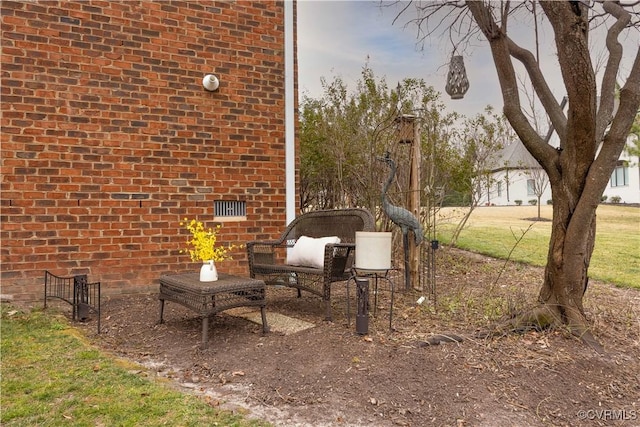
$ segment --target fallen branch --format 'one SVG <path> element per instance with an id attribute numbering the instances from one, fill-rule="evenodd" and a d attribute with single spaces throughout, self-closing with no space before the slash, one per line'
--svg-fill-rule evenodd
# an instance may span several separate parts
<path id="1" fill-rule="evenodd" d="M 420 341 L 417 343 L 418 347 L 422 347 L 433 346 L 441 344 L 441 343 L 456 342 L 458 343 L 463 342 L 463 338 L 455 334 L 435 334 L 424 341 Z"/>

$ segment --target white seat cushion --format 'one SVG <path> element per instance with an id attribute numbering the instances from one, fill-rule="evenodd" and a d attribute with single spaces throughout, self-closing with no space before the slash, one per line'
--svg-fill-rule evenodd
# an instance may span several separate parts
<path id="1" fill-rule="evenodd" d="M 324 268 L 324 250 L 326 244 L 333 244 L 340 243 L 340 238 L 336 236 L 332 236 L 319 238 L 314 238 L 306 236 L 301 236 L 296 242 L 288 255 L 287 264 L 292 265 L 319 268 Z"/>

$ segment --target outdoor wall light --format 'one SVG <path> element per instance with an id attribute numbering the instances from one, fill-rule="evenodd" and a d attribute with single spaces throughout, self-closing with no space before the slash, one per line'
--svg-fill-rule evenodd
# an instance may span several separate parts
<path id="1" fill-rule="evenodd" d="M 219 87 L 219 81 L 217 77 L 212 74 L 208 74 L 203 77 L 202 83 L 203 87 L 208 91 L 214 91 L 218 89 Z"/>

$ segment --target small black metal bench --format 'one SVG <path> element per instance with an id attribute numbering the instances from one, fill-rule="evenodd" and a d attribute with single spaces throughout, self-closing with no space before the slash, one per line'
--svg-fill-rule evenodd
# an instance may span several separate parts
<path id="1" fill-rule="evenodd" d="M 97 333 L 100 334 L 100 282 L 89 283 L 86 274 L 65 277 L 57 276 L 45 270 L 44 285 L 44 308 L 47 309 L 47 298 L 58 298 L 72 305 L 72 320 L 87 321 L 91 312 L 97 315 Z"/>

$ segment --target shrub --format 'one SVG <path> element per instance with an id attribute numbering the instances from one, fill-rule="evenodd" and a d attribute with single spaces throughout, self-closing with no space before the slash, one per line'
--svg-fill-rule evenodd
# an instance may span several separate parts
<path id="1" fill-rule="evenodd" d="M 535 199 L 530 199 L 528 202 L 529 204 L 533 206 L 537 205 L 537 200 Z"/>
<path id="2" fill-rule="evenodd" d="M 607 201 L 608 196 L 606 195 L 602 195 L 601 198 L 601 202 L 603 203 Z"/>
<path id="3" fill-rule="evenodd" d="M 610 198 L 610 202 L 616 204 L 620 203 L 622 200 L 620 196 L 613 196 Z"/>
<path id="4" fill-rule="evenodd" d="M 553 205 L 553 203 L 552 199 L 548 199 L 547 201 L 547 205 Z"/>
<path id="5" fill-rule="evenodd" d="M 522 200 L 514 200 L 515 204 L 518 206 L 522 205 Z"/>

